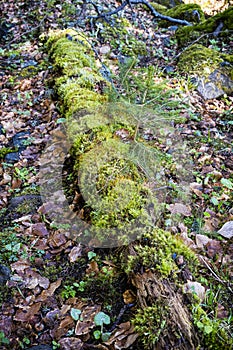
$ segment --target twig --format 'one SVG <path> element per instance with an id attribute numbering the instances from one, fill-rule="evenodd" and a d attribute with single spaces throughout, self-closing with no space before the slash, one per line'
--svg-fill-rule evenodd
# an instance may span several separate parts
<path id="1" fill-rule="evenodd" d="M 105 13 L 99 14 L 96 16 L 88 17 L 97 19 L 102 17 L 102 18 L 110 16 L 117 13 L 121 11 L 128 5 L 137 4 L 135 5 L 141 4 L 147 6 L 154 17 L 157 18 L 178 24 L 190 26 L 192 25 L 191 23 L 185 20 L 176 19 L 169 16 L 162 15 L 162 14 L 156 11 L 152 5 L 145 0 L 129 0 L 125 1 L 118 7 L 116 9 Z"/>
<path id="2" fill-rule="evenodd" d="M 47 16 L 48 15 L 44 16 L 38 25 L 34 27 L 29 30 L 24 32 L 21 34 L 20 34 L 9 42 L 6 44 L 9 45 L 13 43 L 19 39 L 23 36 L 30 33 L 41 26 Z"/>
<path id="3" fill-rule="evenodd" d="M 173 61 L 177 59 L 181 54 L 189 48 L 200 40 L 204 37 L 207 36 L 207 37 L 212 33 L 205 33 L 207 34 L 203 34 L 199 37 L 186 47 L 185 47 L 183 51 L 182 51 L 173 58 Z"/>
<path id="4" fill-rule="evenodd" d="M 202 261 L 212 274 L 215 279 L 222 284 L 226 286 L 227 286 L 227 287 L 232 294 L 233 292 L 233 291 L 230 287 L 230 286 L 227 285 L 227 282 L 221 279 L 220 278 L 212 269 L 202 256 L 198 256 L 200 257 Z"/>

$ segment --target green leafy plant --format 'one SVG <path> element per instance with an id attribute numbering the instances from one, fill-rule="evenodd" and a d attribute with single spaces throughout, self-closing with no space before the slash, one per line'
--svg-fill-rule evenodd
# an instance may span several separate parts
<path id="1" fill-rule="evenodd" d="M 72 318 L 76 321 L 78 321 L 80 319 L 81 311 L 80 309 L 71 308 L 71 309 L 70 313 Z"/>
<path id="2" fill-rule="evenodd" d="M 60 344 L 55 341 L 54 339 L 52 342 L 53 350 L 59 349 L 60 348 Z"/>
<path id="3" fill-rule="evenodd" d="M 2 331 L 0 331 L 0 344 L 4 345 L 2 344 L 6 345 L 10 344 L 10 342 L 8 338 L 6 337 L 4 332 Z"/>
<path id="4" fill-rule="evenodd" d="M 97 339 L 102 339 L 102 341 L 106 341 L 108 340 L 111 333 L 109 332 L 104 332 L 103 328 L 105 323 L 106 325 L 110 324 L 110 320 L 111 321 L 109 316 L 103 312 L 100 312 L 96 314 L 94 318 L 94 322 L 96 326 L 100 326 L 100 330 L 95 330 L 93 334 L 96 340 Z"/>
<path id="5" fill-rule="evenodd" d="M 76 295 L 76 291 L 73 285 L 65 285 L 64 288 L 61 293 L 62 298 L 67 299 L 70 297 L 75 297 Z"/>

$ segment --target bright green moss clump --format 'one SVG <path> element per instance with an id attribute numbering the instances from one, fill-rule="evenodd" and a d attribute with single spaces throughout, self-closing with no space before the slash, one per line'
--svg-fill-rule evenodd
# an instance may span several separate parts
<path id="1" fill-rule="evenodd" d="M 183 52 L 179 58 L 178 67 L 181 72 L 186 72 L 190 74 L 200 74 L 209 75 L 214 69 L 218 68 L 220 63 L 223 62 L 218 52 L 209 48 L 204 47 L 203 45 L 195 44 L 190 47 Z"/>
<path id="2" fill-rule="evenodd" d="M 62 101 L 62 111 L 68 118 L 81 109 L 86 108 L 93 108 L 107 101 L 108 97 L 95 91 L 108 84 L 99 72 L 96 63 L 94 52 L 90 44 L 84 34 L 75 31 L 71 29 L 64 30 L 50 31 L 46 45 L 50 57 L 53 63 L 55 69 L 61 76 L 55 80 L 55 86 L 59 96 Z"/>
<path id="3" fill-rule="evenodd" d="M 168 277 L 172 273 L 178 272 L 178 268 L 173 257 L 175 255 L 182 255 L 190 264 L 194 270 L 197 263 L 197 258 L 190 248 L 185 245 L 179 237 L 173 236 L 170 232 L 159 229 L 154 229 L 152 234 L 149 233 L 143 236 L 142 242 L 134 247 L 136 254 L 129 256 L 127 265 L 126 269 L 127 273 L 134 270 L 135 266 L 142 265 L 146 269 L 152 269 L 163 277 Z"/>

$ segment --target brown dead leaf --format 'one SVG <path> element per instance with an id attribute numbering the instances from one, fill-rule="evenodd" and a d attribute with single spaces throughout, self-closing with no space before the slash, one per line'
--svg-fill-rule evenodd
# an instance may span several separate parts
<path id="1" fill-rule="evenodd" d="M 43 288 L 46 289 L 48 288 L 50 283 L 48 278 L 44 277 L 43 277 L 38 273 L 32 270 L 28 274 L 27 272 L 27 276 L 24 280 L 25 282 L 25 286 L 30 289 L 34 289 L 38 285 Z"/>
<path id="2" fill-rule="evenodd" d="M 49 240 L 49 244 L 52 249 L 57 248 L 63 246 L 67 242 L 67 238 L 66 237 L 63 233 L 57 232 L 55 232 L 51 237 Z"/>
<path id="3" fill-rule="evenodd" d="M 30 89 L 31 87 L 31 80 L 27 79 L 24 79 L 20 84 L 19 89 L 20 87 L 20 91 L 22 91 L 22 92 Z"/>
<path id="4" fill-rule="evenodd" d="M 12 318 L 16 321 L 25 322 L 30 322 L 35 315 L 38 314 L 41 306 L 41 303 L 39 302 L 40 303 L 36 302 L 38 303 L 34 303 L 30 306 L 27 306 L 23 307 L 23 310 L 17 310 L 15 316 Z"/>
<path id="5" fill-rule="evenodd" d="M 126 290 L 123 294 L 123 299 L 125 304 L 131 304 L 135 302 L 136 298 L 136 297 L 133 291 L 131 290 Z"/>
<path id="6" fill-rule="evenodd" d="M 117 137 L 118 136 L 120 139 L 124 140 L 128 140 L 130 138 L 130 134 L 129 131 L 123 128 L 122 129 L 118 129 L 115 133 Z"/>
<path id="7" fill-rule="evenodd" d="M 217 231 L 216 230 L 218 226 L 219 222 L 219 220 L 215 217 L 205 217 L 204 220 L 204 231 L 209 232 Z"/>
<path id="8" fill-rule="evenodd" d="M 127 322 L 120 324 L 117 328 L 113 333 L 108 341 L 103 344 L 114 346 L 113 349 L 120 350 L 129 348 L 136 340 L 138 336 L 139 335 L 134 332 L 134 327 L 129 323 L 131 322 Z"/>
<path id="9" fill-rule="evenodd" d="M 11 264 L 11 269 L 12 271 L 16 271 L 17 273 L 24 272 L 24 270 L 30 267 L 30 263 L 26 260 L 22 259 L 20 259 L 16 262 Z"/>
<path id="10" fill-rule="evenodd" d="M 74 321 L 71 316 L 66 316 L 60 323 L 58 327 L 51 331 L 51 335 L 56 339 L 59 339 L 67 333 L 69 329 L 73 328 L 74 326 Z"/>
<path id="11" fill-rule="evenodd" d="M 62 350 L 82 350 L 84 345 L 81 339 L 73 337 L 66 337 L 68 338 L 63 338 L 58 342 L 60 345 Z"/>
<path id="12" fill-rule="evenodd" d="M 229 316 L 229 312 L 225 309 L 223 305 L 219 304 L 218 303 L 217 310 L 217 317 L 220 319 L 227 318 Z"/>
<path id="13" fill-rule="evenodd" d="M 99 305 L 95 305 L 91 306 L 86 306 L 82 311 L 82 321 L 78 320 L 75 329 L 75 335 L 79 336 L 84 335 L 88 335 L 90 330 L 94 328 L 95 327 L 94 318 L 97 313 L 101 310 L 101 306 Z"/>
<path id="14" fill-rule="evenodd" d="M 44 301 L 49 297 L 53 295 L 55 291 L 61 284 L 62 279 L 61 278 L 59 279 L 55 282 L 51 283 L 48 289 L 47 290 L 43 290 L 42 292 L 36 299 L 37 303 L 39 301 Z"/>
<path id="15" fill-rule="evenodd" d="M 193 193 L 195 193 L 198 197 L 202 198 L 202 193 L 203 195 L 202 191 L 203 189 L 201 184 L 193 182 L 194 183 L 190 183 L 190 188 Z"/>
<path id="16" fill-rule="evenodd" d="M 82 246 L 80 244 L 77 246 L 72 248 L 72 249 L 69 254 L 69 261 L 72 263 L 78 260 L 82 255 Z"/>
<path id="17" fill-rule="evenodd" d="M 41 236 L 39 237 L 44 237 L 48 235 L 49 234 L 47 229 L 44 223 L 36 223 L 31 226 L 31 233 L 34 235 Z"/>
<path id="18" fill-rule="evenodd" d="M 211 239 L 206 245 L 207 252 L 207 256 L 210 258 L 214 258 L 215 256 L 219 256 L 220 253 L 222 253 L 222 247 L 220 241 Z"/>
<path id="19" fill-rule="evenodd" d="M 88 265 L 88 269 L 87 267 L 86 272 L 88 274 L 95 273 L 97 275 L 99 273 L 99 269 L 98 265 L 96 261 L 92 260 Z"/>
<path id="20" fill-rule="evenodd" d="M 191 211 L 189 207 L 181 203 L 176 203 L 174 204 L 170 204 L 169 209 L 172 215 L 173 214 L 181 214 L 185 216 L 191 216 Z"/>

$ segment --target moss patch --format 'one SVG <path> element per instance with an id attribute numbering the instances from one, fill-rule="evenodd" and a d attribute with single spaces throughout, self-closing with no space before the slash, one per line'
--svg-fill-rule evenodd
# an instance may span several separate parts
<path id="1" fill-rule="evenodd" d="M 191 26 L 180 27 L 176 32 L 176 37 L 178 41 L 179 46 L 181 47 L 189 44 L 193 41 L 199 38 L 204 33 L 208 34 L 212 34 L 217 28 L 220 23 L 222 23 L 223 27 L 219 35 L 227 37 L 233 29 L 233 6 L 224 11 L 214 16 L 197 25 Z"/>
<path id="2" fill-rule="evenodd" d="M 55 80 L 55 86 L 59 96 L 62 101 L 62 111 L 66 117 L 70 117 L 75 112 L 83 108 L 93 108 L 107 101 L 107 96 L 102 95 L 95 90 L 100 90 L 100 85 L 107 85 L 107 83 L 100 74 L 96 64 L 94 53 L 90 44 L 84 34 L 75 31 L 71 29 L 60 31 L 51 31 L 49 34 L 49 38 L 46 43 L 51 60 L 52 59 L 55 69 L 61 76 Z"/>
<path id="3" fill-rule="evenodd" d="M 136 266 L 142 265 L 145 270 L 149 268 L 156 271 L 158 273 L 163 277 L 168 277 L 172 272 L 173 276 L 179 270 L 175 262 L 174 257 L 175 256 L 182 254 L 194 269 L 197 263 L 197 259 L 195 254 L 178 238 L 180 237 L 173 236 L 170 232 L 159 229 L 155 229 L 152 234 L 148 233 L 143 237 L 142 242 L 134 247 L 136 254 L 129 255 L 126 270 L 128 274 L 131 271 L 135 270 Z"/>
<path id="4" fill-rule="evenodd" d="M 205 20 L 205 17 L 203 12 L 200 6 L 196 4 L 183 4 L 181 5 L 175 6 L 175 7 L 166 11 L 163 11 L 163 14 L 177 19 L 185 20 L 191 23 L 199 23 Z M 171 24 L 167 21 L 160 21 L 159 24 L 160 26 L 167 27 Z"/>
<path id="5" fill-rule="evenodd" d="M 185 72 L 191 74 L 205 75 L 209 75 L 214 69 L 218 68 L 220 63 L 223 62 L 218 52 L 214 50 L 204 47 L 203 45 L 195 44 L 190 47 L 183 52 L 180 56 L 178 64 L 178 67 L 181 72 Z"/>

